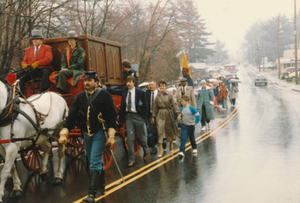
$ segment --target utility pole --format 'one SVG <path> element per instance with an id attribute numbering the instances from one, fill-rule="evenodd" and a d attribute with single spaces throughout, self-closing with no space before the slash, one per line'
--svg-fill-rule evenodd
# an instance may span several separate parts
<path id="1" fill-rule="evenodd" d="M 263 71 L 265 71 L 265 56 L 264 43 L 264 35 L 262 32 L 262 50 L 263 64 Z"/>
<path id="2" fill-rule="evenodd" d="M 294 24 L 295 22 L 294 27 L 295 43 L 295 74 L 296 84 L 299 84 L 298 66 L 298 61 L 297 46 L 297 23 L 296 25 L 297 21 L 296 5 L 296 0 L 294 0 Z"/>
<path id="3" fill-rule="evenodd" d="M 260 71 L 260 61 L 259 58 L 260 60 L 259 51 L 259 44 L 257 40 L 257 51 L 258 63 L 259 73 Z"/>
<path id="4" fill-rule="evenodd" d="M 280 56 L 280 16 L 278 16 L 278 59 L 277 63 L 278 71 L 278 77 L 280 80 L 281 71 Z"/>

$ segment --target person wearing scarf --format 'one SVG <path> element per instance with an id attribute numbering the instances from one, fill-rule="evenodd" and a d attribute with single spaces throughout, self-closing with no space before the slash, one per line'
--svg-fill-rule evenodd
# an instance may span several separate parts
<path id="1" fill-rule="evenodd" d="M 64 49 L 63 55 L 61 61 L 61 71 L 54 76 L 57 88 L 59 93 L 63 94 L 67 94 L 68 92 L 67 85 L 68 79 L 73 78 L 71 82 L 74 87 L 77 84 L 78 80 L 84 71 L 84 64 L 86 56 L 85 50 L 81 47 L 78 44 L 78 36 L 76 32 L 74 31 L 69 31 L 67 35 L 69 46 Z"/>

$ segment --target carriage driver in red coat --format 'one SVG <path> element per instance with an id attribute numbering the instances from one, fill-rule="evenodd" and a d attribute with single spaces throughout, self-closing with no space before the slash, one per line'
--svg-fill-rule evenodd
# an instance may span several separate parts
<path id="1" fill-rule="evenodd" d="M 20 90 L 24 95 L 25 89 L 25 82 L 32 79 L 41 78 L 41 82 L 40 93 L 46 91 L 51 85 L 49 78 L 53 70 L 51 63 L 53 58 L 52 51 L 51 47 L 42 43 L 44 38 L 41 30 L 33 30 L 31 39 L 34 45 L 26 49 L 25 57 L 21 63 L 22 69 L 17 75 L 18 80 L 20 77 Z M 28 71 L 31 71 L 28 75 Z"/>

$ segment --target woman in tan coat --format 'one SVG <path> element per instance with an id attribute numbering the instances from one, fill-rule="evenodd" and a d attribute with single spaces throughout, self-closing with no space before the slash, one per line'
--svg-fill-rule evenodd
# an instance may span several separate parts
<path id="1" fill-rule="evenodd" d="M 162 145 L 164 137 L 170 144 L 170 150 L 172 153 L 173 149 L 173 145 L 172 141 L 175 140 L 175 139 L 178 134 L 178 129 L 174 119 L 174 115 L 172 110 L 172 106 L 176 114 L 180 115 L 180 112 L 178 107 L 172 95 L 166 91 L 166 83 L 165 81 L 161 81 L 160 83 L 159 81 L 159 87 L 160 91 L 156 97 L 153 110 L 151 123 L 153 124 L 156 123 L 158 136 L 159 150 L 158 158 L 159 157 L 161 157 L 163 152 Z"/>

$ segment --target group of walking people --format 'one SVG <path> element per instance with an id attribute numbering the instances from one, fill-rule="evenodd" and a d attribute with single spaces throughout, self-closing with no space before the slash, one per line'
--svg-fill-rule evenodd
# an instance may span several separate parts
<path id="1" fill-rule="evenodd" d="M 223 81 L 220 86 L 218 84 L 213 87 L 213 86 L 204 80 L 200 80 L 200 86 L 196 83 L 194 88 L 188 85 L 186 78 L 181 78 L 178 86 L 175 91 L 169 92 L 166 91 L 167 85 L 165 81 L 162 81 L 158 83 L 159 89 L 156 88 L 156 84 L 153 80 L 149 84 L 149 90 L 146 90 L 146 95 L 153 95 L 146 98 L 150 105 L 149 118 L 151 118 L 151 124 L 156 126 L 158 139 L 157 140 L 159 149 L 158 152 L 158 157 L 161 157 L 163 152 L 163 146 L 166 142 L 170 144 L 170 152 L 173 152 L 173 142 L 177 137 L 181 137 L 181 143 L 179 155 L 184 156 L 187 137 L 189 136 L 193 150 L 193 153 L 197 154 L 197 147 L 194 134 L 195 126 L 198 122 L 201 122 L 202 130 L 210 129 L 210 121 L 215 118 L 214 112 L 215 102 L 215 94 L 224 110 L 225 108 L 225 100 L 229 97 L 233 107 L 234 107 L 237 96 L 238 90 L 236 83 L 230 83 L 228 89 Z M 155 147 L 151 146 L 154 149 L 150 152 L 154 154 L 157 151 Z M 149 131 L 154 128 L 150 124 Z"/>
<path id="2" fill-rule="evenodd" d="M 60 133 L 59 143 L 67 144 L 69 133 L 76 123 L 81 130 L 85 141 L 85 152 L 89 165 L 90 183 L 87 197 L 82 200 L 88 203 L 94 202 L 96 197 L 105 194 L 104 164 L 102 158 L 103 153 L 106 145 L 114 146 L 117 118 L 114 104 L 111 94 L 122 96 L 119 114 L 119 123 L 125 123 L 127 131 L 128 161 L 126 166 L 131 167 L 135 164 L 134 147 L 134 139 L 137 138 L 143 149 L 143 160 L 147 161 L 151 150 L 151 154 L 158 153 L 158 157 L 162 157 L 163 150 L 169 142 L 169 149 L 172 154 L 174 149 L 173 144 L 177 137 L 181 137 L 181 142 L 179 156 L 184 157 L 187 137 L 190 139 L 194 154 L 197 154 L 197 144 L 195 138 L 195 125 L 201 121 L 202 129 L 210 128 L 210 120 L 214 119 L 214 91 L 202 80 L 195 96 L 194 88 L 188 85 L 186 78 L 182 78 L 175 92 L 171 93 L 167 91 L 167 81 L 160 81 L 157 86 L 155 81 L 149 82 L 149 89 L 145 92 L 137 87 L 139 74 L 131 68 L 131 64 L 127 59 L 122 62 L 125 86 L 121 89 L 106 88 L 101 84 L 96 71 L 86 71 L 83 78 L 85 90 L 77 95 L 64 125 Z M 67 35 L 69 45 L 64 50 L 61 61 L 61 70 L 55 73 L 51 63 L 53 58 L 51 47 L 43 44 L 43 38 L 41 30 L 34 30 L 32 34 L 33 46 L 28 48 L 21 64 L 22 69 L 17 76 L 20 80 L 20 91 L 24 94 L 26 81 L 41 76 L 41 87 L 40 92 L 46 91 L 51 86 L 51 82 L 55 83 L 59 94 L 68 94 L 67 82 L 74 86 L 84 71 L 84 66 L 86 55 L 84 50 L 78 44 L 78 37 L 76 31 L 69 31 Z M 227 87 L 222 84 L 218 91 L 220 101 L 225 100 L 228 93 Z M 229 89 L 235 91 L 236 87 L 232 85 Z M 105 130 L 104 123 L 109 131 Z M 147 136 L 152 133 L 152 137 Z"/>
<path id="3" fill-rule="evenodd" d="M 215 101 L 219 104 L 219 106 L 222 110 L 226 110 L 226 109 L 228 106 L 228 101 L 230 102 L 232 107 L 234 108 L 236 104 L 236 100 L 238 96 L 239 89 L 238 88 L 238 84 L 236 83 L 228 83 L 226 86 L 226 83 L 224 79 L 223 80 L 220 84 L 220 85 L 216 83 L 213 88 L 213 92 L 215 97 Z"/>
<path id="4" fill-rule="evenodd" d="M 177 137 L 181 137 L 180 153 L 178 154 L 184 158 L 185 152 L 185 148 L 187 137 L 191 138 L 190 139 L 194 154 L 197 154 L 197 146 L 194 133 L 195 131 L 195 126 L 201 119 L 201 126 L 209 126 L 210 120 L 214 119 L 214 110 L 213 108 L 214 98 L 210 88 L 206 85 L 206 81 L 202 81 L 196 97 L 195 96 L 193 87 L 188 85 L 186 78 L 181 78 L 178 86 L 175 91 L 171 92 L 166 91 L 167 85 L 166 81 L 160 81 L 158 84 L 158 89 L 156 89 L 156 84 L 153 80 L 149 84 L 149 90 L 146 90 L 146 94 L 154 96 L 148 98 L 151 108 L 149 117 L 151 117 L 151 121 L 149 129 L 153 129 L 152 125 L 156 125 L 157 133 L 157 140 L 159 149 L 158 152 L 158 157 L 162 157 L 164 145 L 165 143 L 169 143 L 170 148 L 170 152 L 173 152 L 173 142 Z M 156 153 L 156 149 L 152 146 L 154 148 L 151 152 Z M 155 92 L 159 92 L 156 95 Z"/>

